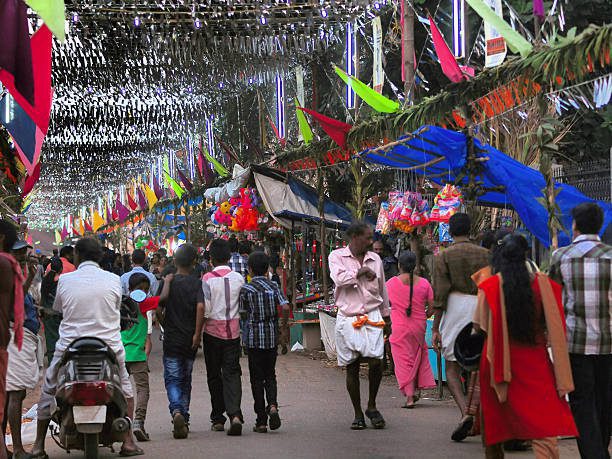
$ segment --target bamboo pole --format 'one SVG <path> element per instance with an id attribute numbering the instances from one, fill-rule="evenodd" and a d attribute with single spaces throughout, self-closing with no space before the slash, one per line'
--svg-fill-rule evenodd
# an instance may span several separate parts
<path id="1" fill-rule="evenodd" d="M 325 199 L 323 191 L 324 185 L 324 171 L 320 167 L 317 171 L 317 186 L 319 193 L 318 209 L 320 220 L 319 226 L 320 244 L 319 244 L 321 252 L 322 260 L 321 272 L 322 280 L 322 286 L 324 299 L 326 306 L 329 302 L 329 294 L 327 262 L 326 233 L 324 207 L 324 199 Z"/>
<path id="2" fill-rule="evenodd" d="M 412 91 L 415 79 L 414 62 L 415 45 L 414 42 L 414 12 L 411 0 L 401 0 L 403 3 L 403 27 L 402 32 L 404 53 L 403 54 L 403 64 L 405 79 L 404 85 L 405 101 L 405 106 L 412 105 L 414 98 Z"/>

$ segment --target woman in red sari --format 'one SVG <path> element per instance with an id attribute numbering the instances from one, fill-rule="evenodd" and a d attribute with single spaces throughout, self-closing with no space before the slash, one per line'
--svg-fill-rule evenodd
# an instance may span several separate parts
<path id="1" fill-rule="evenodd" d="M 573 385 L 565 336 L 565 322 L 561 297 L 561 287 L 543 274 L 529 274 L 526 263 L 527 241 L 520 235 L 511 234 L 504 237 L 492 261 L 494 275 L 479 284 L 479 304 L 474 318 L 475 328 L 485 332 L 487 337 L 483 350 L 480 369 L 481 404 L 484 423 L 484 436 L 487 458 L 504 458 L 502 443 L 511 439 L 531 440 L 536 458 L 558 458 L 557 436 L 577 436 L 577 430 L 565 395 L 573 390 Z M 554 364 L 550 360 L 547 343 L 551 346 Z"/>
<path id="2" fill-rule="evenodd" d="M 400 390 L 406 398 L 405 408 L 413 408 L 418 398 L 417 390 L 436 386 L 429 361 L 427 345 L 425 339 L 427 317 L 432 314 L 433 292 L 432 288 L 427 280 L 415 275 L 416 258 L 415 254 L 409 251 L 403 251 L 399 257 L 399 275 L 390 279 L 386 284 L 391 306 L 391 320 L 393 332 L 390 337 L 391 349 L 395 366 L 395 372 Z"/>

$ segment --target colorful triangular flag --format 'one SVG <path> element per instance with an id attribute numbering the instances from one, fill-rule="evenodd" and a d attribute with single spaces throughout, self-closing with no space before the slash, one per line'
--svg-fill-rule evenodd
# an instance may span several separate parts
<path id="1" fill-rule="evenodd" d="M 68 231 L 65 224 L 64 225 L 60 234 L 61 238 L 62 241 L 66 239 L 69 235 Z"/>
<path id="2" fill-rule="evenodd" d="M 324 131 L 343 149 L 347 148 L 346 140 L 348 132 L 352 129 L 351 125 L 331 118 L 309 109 L 300 106 L 298 109 L 310 114 L 319 124 Z"/>
<path id="3" fill-rule="evenodd" d="M 84 220 L 84 228 L 86 232 L 92 233 L 94 232 L 92 227 L 88 220 Z"/>
<path id="4" fill-rule="evenodd" d="M 39 161 L 35 167 L 32 175 L 28 175 L 25 181 L 22 193 L 22 197 L 27 196 L 32 190 L 35 185 L 38 181 L 40 177 L 40 173 L 41 165 Z"/>
<path id="5" fill-rule="evenodd" d="M 148 203 L 148 209 L 152 209 L 156 203 L 157 203 L 158 199 L 155 192 L 145 183 L 142 184 L 142 185 L 145 191 L 145 193 Z"/>
<path id="6" fill-rule="evenodd" d="M 115 206 L 116 211 L 117 211 L 119 222 L 122 223 L 129 217 L 130 212 L 128 208 L 124 205 L 123 204 L 119 198 L 119 196 L 117 196 Z"/>
<path id="7" fill-rule="evenodd" d="M 435 22 L 431 16 L 429 16 L 430 28 L 434 47 L 439 60 L 443 72 L 452 82 L 457 83 L 466 80 L 467 78 L 463 73 L 454 56 L 436 25 Z"/>
<path id="8" fill-rule="evenodd" d="M 101 227 L 105 225 L 105 221 L 104 220 L 98 212 L 99 211 L 94 211 L 93 218 L 92 217 L 93 225 L 93 232 L 97 232 Z"/>
<path id="9" fill-rule="evenodd" d="M 167 172 L 165 177 L 167 182 L 170 186 L 176 195 L 179 199 L 181 198 L 185 191 Z"/>
<path id="10" fill-rule="evenodd" d="M 145 210 L 148 208 L 148 204 L 145 196 L 142 191 L 142 190 L 139 186 L 137 189 L 137 193 L 139 206 L 141 210 Z"/>
<path id="11" fill-rule="evenodd" d="M 307 145 L 312 141 L 314 136 L 306 118 L 303 112 L 299 110 L 300 106 L 299 102 L 297 98 L 295 98 L 296 112 L 298 123 L 299 128 L 303 142 Z"/>
<path id="12" fill-rule="evenodd" d="M 126 190 L 128 204 L 129 208 L 133 211 L 135 211 L 138 209 L 138 205 L 137 204 L 134 200 L 129 191 L 130 190 Z"/>
<path id="13" fill-rule="evenodd" d="M 189 180 L 183 173 L 180 169 L 177 168 L 178 177 L 187 191 L 189 191 L 193 189 L 193 185 L 192 184 Z"/>
<path id="14" fill-rule="evenodd" d="M 366 103 L 372 107 L 375 111 L 386 113 L 393 113 L 399 110 L 400 106 L 399 102 L 390 99 L 377 92 L 356 78 L 350 75 L 347 75 L 343 70 L 336 66 L 333 68 L 343 81 L 352 88 L 355 93 Z"/>
<path id="15" fill-rule="evenodd" d="M 64 0 L 25 0 L 26 4 L 40 16 L 44 22 L 58 39 L 61 43 L 65 41 L 65 9 Z"/>
<path id="16" fill-rule="evenodd" d="M 218 161 L 210 155 L 208 151 L 204 148 L 204 151 L 205 157 L 213 166 L 215 170 L 221 177 L 225 177 L 229 176 L 229 171 Z"/>

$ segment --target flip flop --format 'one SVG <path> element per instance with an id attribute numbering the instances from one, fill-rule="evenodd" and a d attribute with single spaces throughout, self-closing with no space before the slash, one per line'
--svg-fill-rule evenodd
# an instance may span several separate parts
<path id="1" fill-rule="evenodd" d="M 366 410 L 365 414 L 370 420 L 372 424 L 375 429 L 381 429 L 385 428 L 386 424 L 386 423 L 381 413 L 377 410 Z"/>
<path id="2" fill-rule="evenodd" d="M 351 425 L 351 430 L 363 430 L 367 428 L 364 418 L 355 418 L 352 424 Z"/>
<path id="3" fill-rule="evenodd" d="M 473 426 L 474 422 L 474 418 L 471 416 L 466 416 L 459 424 L 452 434 L 451 439 L 456 442 L 459 442 L 465 439 L 468 435 Z"/>
<path id="4" fill-rule="evenodd" d="M 135 449 L 137 450 L 127 450 L 121 449 L 119 456 L 124 457 L 130 457 L 143 455 L 145 454 L 143 450 L 140 448 Z"/>
<path id="5" fill-rule="evenodd" d="M 415 407 L 415 403 L 409 404 L 405 403 L 405 404 L 401 406 L 401 408 L 410 409 L 414 409 Z"/>

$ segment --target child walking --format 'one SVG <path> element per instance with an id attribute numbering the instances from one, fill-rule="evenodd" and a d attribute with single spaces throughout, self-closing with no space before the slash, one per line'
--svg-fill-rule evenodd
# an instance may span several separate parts
<path id="1" fill-rule="evenodd" d="M 197 350 L 201 342 L 204 319 L 204 303 L 202 287 L 202 281 L 191 274 L 197 258 L 197 250 L 190 244 L 184 244 L 177 249 L 174 254 L 174 259 L 177 270 L 176 274 L 167 274 L 160 297 L 158 311 L 164 327 L 163 354 L 164 378 L 173 425 L 173 435 L 175 439 L 186 439 L 189 431 L 189 412 L 192 384 L 192 370 Z"/>
<path id="2" fill-rule="evenodd" d="M 154 311 L 158 307 L 159 297 L 148 297 L 150 287 L 150 279 L 143 273 L 133 273 L 128 280 L 129 292 L 141 291 L 143 296 L 147 295 L 139 304 L 139 310 L 138 322 L 129 329 L 121 332 L 122 341 L 125 349 L 126 357 L 126 369 L 134 381 L 136 398 L 135 417 L 133 425 L 133 432 L 135 437 L 142 442 L 151 440 L 145 429 L 145 422 L 150 392 L 149 387 L 149 374 L 148 359 L 151 349 L 152 318 Z"/>
<path id="3" fill-rule="evenodd" d="M 269 280 L 266 275 L 269 267 L 269 258 L 264 252 L 254 252 L 249 256 L 248 267 L 252 278 L 250 283 L 243 286 L 240 295 L 240 305 L 241 315 L 246 324 L 246 330 L 245 343 L 247 347 L 251 387 L 254 400 L 254 407 L 257 417 L 254 431 L 260 433 L 267 433 L 268 421 L 271 430 L 276 430 L 281 426 L 277 398 L 277 384 L 275 370 L 278 340 L 278 317 L 277 306 L 282 307 L 283 311 L 289 310 L 288 302 L 282 294 L 277 284 Z"/>

